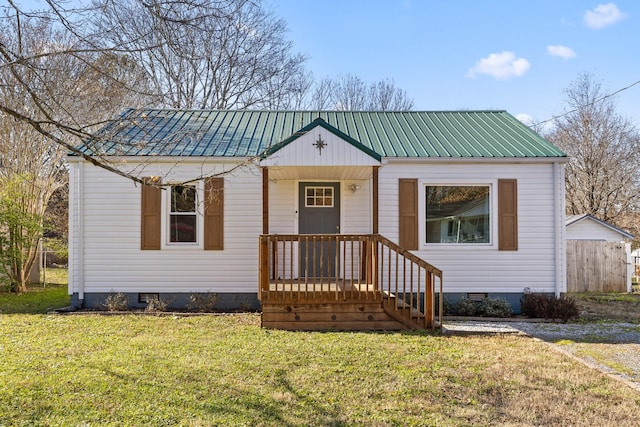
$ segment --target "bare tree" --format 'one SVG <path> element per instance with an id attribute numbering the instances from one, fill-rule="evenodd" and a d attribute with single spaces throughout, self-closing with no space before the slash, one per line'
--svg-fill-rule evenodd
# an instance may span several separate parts
<path id="1" fill-rule="evenodd" d="M 368 85 L 358 76 L 351 74 L 341 74 L 335 79 L 326 78 L 317 83 L 311 99 L 312 108 L 320 110 L 331 109 L 349 111 L 367 110 L 374 111 L 408 111 L 413 109 L 415 103 L 407 95 L 405 91 L 395 86 L 393 80 L 385 79 Z"/>
<path id="2" fill-rule="evenodd" d="M 339 75 L 335 82 L 333 94 L 333 100 L 335 107 L 335 109 L 349 111 L 366 110 L 368 106 L 367 97 L 368 93 L 366 83 L 359 77 L 352 74 Z"/>
<path id="3" fill-rule="evenodd" d="M 291 53 L 292 43 L 284 38 L 287 30 L 285 21 L 277 18 L 263 9 L 258 2 L 243 0 L 183 1 L 150 0 L 143 2 L 132 0 L 95 0 L 94 5 L 99 12 L 94 19 L 97 34 L 104 38 L 113 46 L 126 50 L 131 57 L 146 70 L 155 90 L 161 97 L 162 105 L 174 108 L 208 109 L 247 108 L 268 108 L 295 105 L 296 94 L 307 89 L 308 77 L 303 67 L 306 60 L 304 55 Z"/>
<path id="4" fill-rule="evenodd" d="M 118 83 L 117 77 L 139 87 L 144 87 L 144 77 L 134 63 L 119 54 L 84 51 L 82 55 L 69 53 L 81 51 L 73 36 L 42 16 L 24 16 L 18 13 L 6 15 L 0 22 L 0 53 L 3 59 L 0 75 L 0 268 L 9 279 L 12 291 L 24 291 L 29 274 L 36 258 L 38 244 L 42 236 L 45 209 L 52 194 L 66 183 L 66 168 L 63 161 L 69 147 L 82 135 L 88 135 L 119 110 L 122 102 L 138 102 L 139 96 L 133 97 L 124 85 Z M 102 70 L 109 70 L 112 74 L 108 77 Z"/>
<path id="5" fill-rule="evenodd" d="M 311 97 L 311 103 L 310 108 L 316 110 L 329 110 L 334 108 L 333 98 L 333 94 L 335 90 L 335 81 L 329 78 L 324 78 L 315 84 Z"/>
<path id="6" fill-rule="evenodd" d="M 0 24 L 7 38 L 15 37 L 16 43 L 0 42 L 0 69 L 15 79 L 12 84 L 29 98 L 31 110 L 0 101 L 0 112 L 32 127 L 39 133 L 93 164 L 140 183 L 136 171 L 123 170 L 106 156 L 102 156 L 104 143 L 113 144 L 107 124 L 123 120 L 110 106 L 117 106 L 118 113 L 129 107 L 216 108 L 289 108 L 299 106 L 310 84 L 310 76 L 303 68 L 306 57 L 291 53 L 292 43 L 285 39 L 286 27 L 284 21 L 265 11 L 258 0 L 90 0 L 90 5 L 82 1 L 46 0 L 38 11 L 23 10 L 19 4 L 10 0 L 8 5 L 0 6 Z M 42 51 L 28 52 L 20 49 L 21 41 L 35 29 L 26 22 L 35 18 L 47 23 L 58 32 Z M 49 71 L 39 66 L 43 58 L 54 58 L 58 61 L 82 65 L 53 83 L 42 76 Z M 35 75 L 35 81 L 22 77 L 28 73 Z M 166 138 L 177 140 L 174 134 Z"/>
<path id="7" fill-rule="evenodd" d="M 588 74 L 581 74 L 566 90 L 568 112 L 559 118 L 554 129 L 545 137 L 567 153 L 570 159 L 566 167 L 566 200 L 567 212 L 571 214 L 591 214 L 603 220 L 617 224 L 622 221 L 623 217 L 637 212 L 640 192 L 640 135 L 631 122 L 616 112 L 616 106 L 613 98 L 604 96 L 600 83 Z"/>
<path id="8" fill-rule="evenodd" d="M 0 114 L 0 269 L 9 280 L 10 290 L 18 292 L 25 291 L 29 273 L 36 259 L 38 243 L 40 239 L 45 207 L 49 197 L 59 186 L 64 174 L 62 162 L 65 152 L 62 147 L 50 141 L 32 127 L 7 114 Z M 43 103 L 52 104 L 52 88 L 49 84 L 61 69 L 71 72 L 70 63 L 58 57 L 51 58 L 41 54 L 49 49 L 48 43 L 59 34 L 44 22 L 25 19 L 21 28 L 27 30 L 34 37 L 22 38 L 9 38 L 11 27 L 3 27 L 0 36 L 0 42 L 23 54 L 39 57 L 35 69 L 24 68 L 13 71 L 7 68 L 0 69 L 0 102 L 13 108 L 23 114 L 44 119 L 39 113 L 28 92 L 24 90 L 22 84 L 29 84 L 33 92 L 40 94 Z"/>
<path id="9" fill-rule="evenodd" d="M 368 108 L 371 110 L 390 111 L 408 111 L 414 109 L 414 101 L 407 96 L 406 91 L 396 87 L 393 80 L 385 79 L 370 85 L 369 92 L 369 104 Z"/>

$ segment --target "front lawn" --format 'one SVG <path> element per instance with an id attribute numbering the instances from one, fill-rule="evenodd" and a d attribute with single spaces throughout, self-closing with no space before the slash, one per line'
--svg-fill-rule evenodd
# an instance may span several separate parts
<path id="1" fill-rule="evenodd" d="M 67 270 L 59 268 L 48 268 L 46 271 L 46 281 L 43 283 L 28 285 L 28 291 L 20 294 L 8 292 L 8 286 L 2 286 L 2 282 L 0 282 L 0 314 L 21 313 L 45 313 L 50 310 L 67 306 L 71 303 L 68 293 L 67 280 Z"/>
<path id="2" fill-rule="evenodd" d="M 260 329 L 258 314 L 183 317 L 171 315 L 45 314 L 48 309 L 69 305 L 64 271 L 49 274 L 46 287 L 35 285 L 22 295 L 0 293 L 0 425 L 40 425 L 57 426 L 80 425 L 174 425 L 197 426 L 220 425 L 564 425 L 637 425 L 637 415 L 640 411 L 640 393 L 551 350 L 542 342 L 521 336 L 444 337 L 427 332 L 391 333 L 288 332 Z"/>
<path id="3" fill-rule="evenodd" d="M 4 314 L 0 316 L 0 409 L 0 425 L 180 425 L 195 426 L 218 425 L 543 425 L 636 425 L 640 406 L 640 394 L 554 351 L 539 341 L 519 336 L 444 337 L 428 333 L 325 333 L 264 330 L 259 327 L 259 315 L 249 314 L 192 317 L 135 315 L 58 315 Z"/>

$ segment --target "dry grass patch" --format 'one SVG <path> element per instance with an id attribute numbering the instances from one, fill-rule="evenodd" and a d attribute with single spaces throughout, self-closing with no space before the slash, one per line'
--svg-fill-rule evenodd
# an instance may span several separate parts
<path id="1" fill-rule="evenodd" d="M 11 332 L 0 337 L 4 357 L 0 361 L 0 425 L 405 425 L 636 425 L 640 406 L 640 394 L 551 350 L 545 343 L 519 336 L 445 337 L 424 333 L 328 333 L 261 330 L 257 314 L 225 316 L 179 317 L 81 315 L 77 316 L 11 315 L 0 316 L 0 329 Z"/>
<path id="2" fill-rule="evenodd" d="M 640 321 L 640 293 L 635 292 L 633 293 L 574 293 L 570 294 L 576 301 L 579 307 L 581 313 L 581 317 L 586 320 L 601 320 Z"/>

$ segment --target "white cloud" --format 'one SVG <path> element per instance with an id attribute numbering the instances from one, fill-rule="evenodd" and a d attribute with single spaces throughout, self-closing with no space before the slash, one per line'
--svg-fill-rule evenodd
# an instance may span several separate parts
<path id="1" fill-rule="evenodd" d="M 586 26 L 592 29 L 601 29 L 607 26 L 612 25 L 626 18 L 628 16 L 619 10 L 617 6 L 613 3 L 609 3 L 605 4 L 600 4 L 593 9 L 585 12 L 584 17 L 584 22 Z"/>
<path id="2" fill-rule="evenodd" d="M 526 113 L 515 114 L 516 119 L 517 119 L 530 128 L 536 132 L 540 134 L 546 134 L 552 131 L 555 126 L 555 121 L 553 120 L 547 121 L 540 123 L 530 115 Z"/>
<path id="3" fill-rule="evenodd" d="M 524 113 L 520 113 L 522 114 L 516 114 L 515 117 L 520 121 L 525 124 L 525 125 L 530 126 L 534 123 L 534 120 L 532 116 L 528 114 Z"/>
<path id="4" fill-rule="evenodd" d="M 577 56 L 575 52 L 571 48 L 561 45 L 547 45 L 547 51 L 550 55 L 567 59 L 573 58 Z"/>
<path id="5" fill-rule="evenodd" d="M 486 57 L 479 60 L 467 73 L 467 77 L 473 78 L 478 74 L 484 74 L 489 75 L 497 79 L 507 79 L 516 76 L 522 76 L 527 72 L 531 65 L 525 58 L 517 58 L 513 52 L 508 51 L 504 51 L 500 53 L 493 53 Z"/>

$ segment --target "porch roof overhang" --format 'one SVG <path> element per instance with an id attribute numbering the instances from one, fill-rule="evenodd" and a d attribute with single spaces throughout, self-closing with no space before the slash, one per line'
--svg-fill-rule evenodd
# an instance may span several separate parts
<path id="1" fill-rule="evenodd" d="M 372 177 L 373 171 L 372 166 L 273 166 L 269 168 L 269 178 L 275 180 L 367 180 Z"/>

